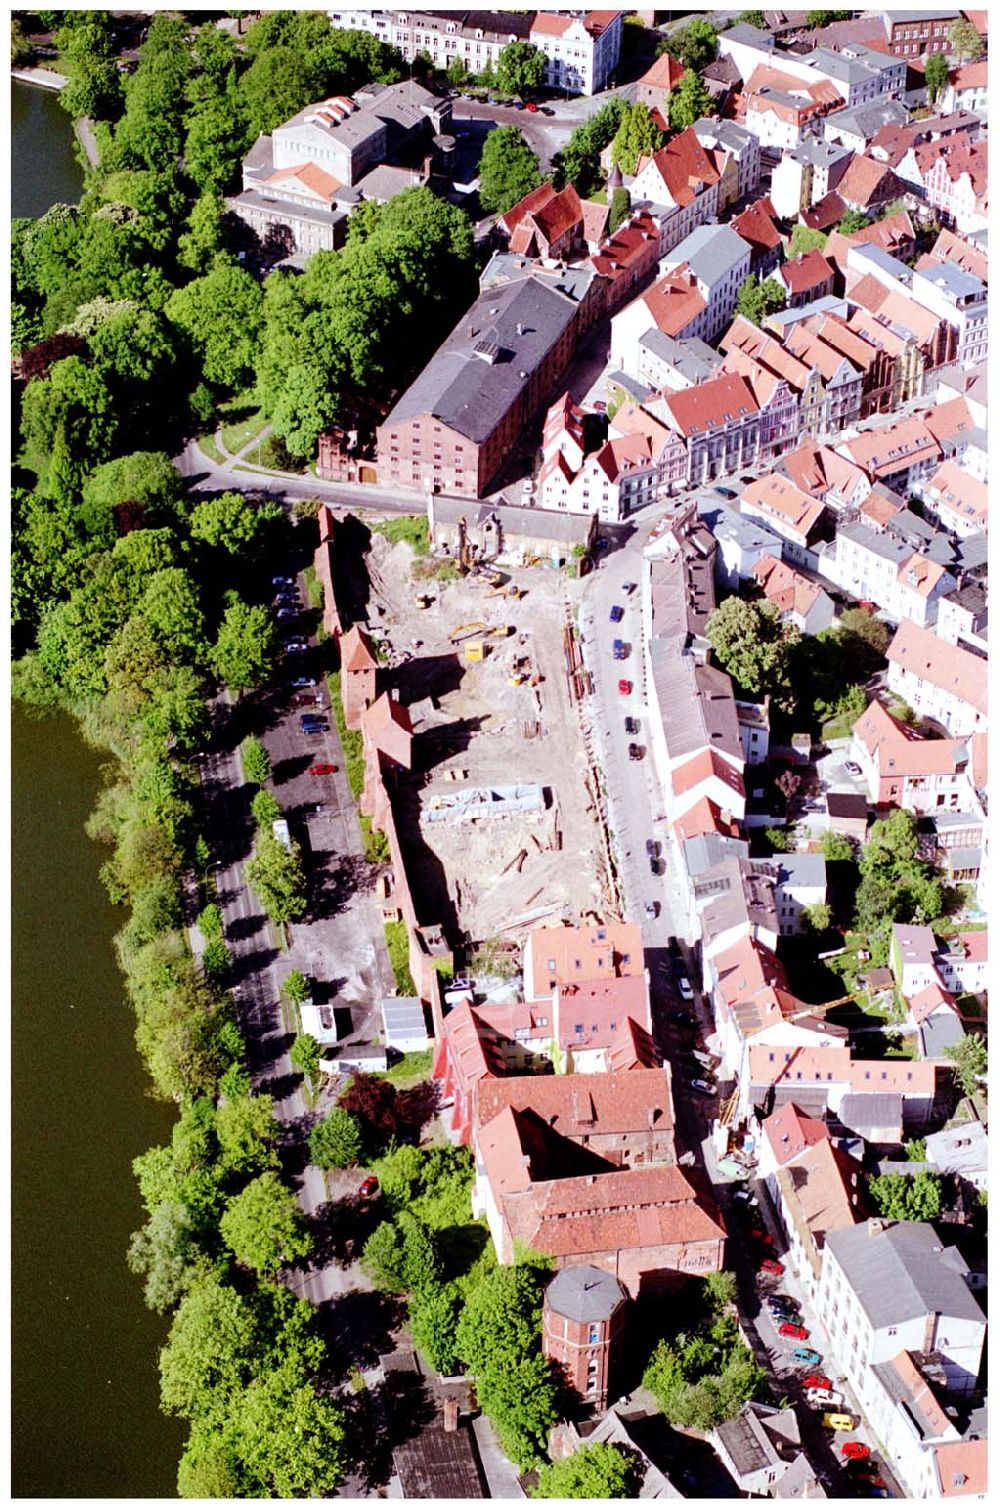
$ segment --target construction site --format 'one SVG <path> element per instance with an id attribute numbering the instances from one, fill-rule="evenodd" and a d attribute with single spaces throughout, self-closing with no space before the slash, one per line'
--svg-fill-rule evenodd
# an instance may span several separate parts
<path id="1" fill-rule="evenodd" d="M 409 711 L 413 726 L 413 770 L 399 777 L 393 798 L 412 891 L 421 914 L 438 918 L 450 946 L 514 951 L 535 924 L 592 911 L 604 916 L 616 913 L 596 780 L 587 757 L 578 704 L 587 687 L 572 624 L 573 581 L 563 571 L 536 565 L 505 568 L 450 563 L 435 574 L 405 540 L 394 543 L 374 532 L 365 559 L 369 578 L 367 628 L 385 669 L 379 673 Z"/>

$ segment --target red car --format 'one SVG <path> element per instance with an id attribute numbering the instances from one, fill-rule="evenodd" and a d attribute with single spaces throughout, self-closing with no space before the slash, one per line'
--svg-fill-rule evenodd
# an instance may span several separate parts
<path id="1" fill-rule="evenodd" d="M 751 1238 L 758 1240 L 769 1246 L 774 1244 L 773 1238 L 769 1233 L 757 1228 L 753 1228 L 748 1231 Z"/>
<path id="2" fill-rule="evenodd" d="M 832 1390 L 832 1385 L 829 1379 L 822 1375 L 816 1374 L 806 1375 L 801 1385 L 806 1389 Z"/>
<path id="3" fill-rule="evenodd" d="M 334 774 L 338 771 L 338 766 L 333 763 L 317 763 L 309 767 L 309 774 L 315 776 L 322 776 Z"/>
<path id="4" fill-rule="evenodd" d="M 808 1332 L 803 1326 L 788 1322 L 784 1322 L 779 1327 L 779 1334 L 786 1337 L 793 1338 L 797 1340 L 805 1340 L 809 1337 Z"/>
<path id="5" fill-rule="evenodd" d="M 533 113 L 537 113 L 539 108 L 537 104 L 533 102 L 526 102 L 525 107 L 526 111 Z"/>
<path id="6" fill-rule="evenodd" d="M 379 1192 L 379 1182 L 377 1176 L 371 1175 L 364 1179 L 358 1190 L 359 1196 L 367 1198 L 372 1197 Z"/>
<path id="7" fill-rule="evenodd" d="M 632 693 L 632 684 L 629 680 L 621 679 L 618 683 L 618 690 L 620 695 L 626 696 Z"/>
<path id="8" fill-rule="evenodd" d="M 781 1263 L 769 1258 L 760 1262 L 760 1270 L 767 1273 L 780 1276 L 784 1274 L 784 1268 Z"/>
<path id="9" fill-rule="evenodd" d="M 852 1460 L 865 1460 L 869 1458 L 870 1452 L 868 1445 L 853 1440 L 842 1445 L 841 1450 L 842 1455 L 847 1459 Z"/>

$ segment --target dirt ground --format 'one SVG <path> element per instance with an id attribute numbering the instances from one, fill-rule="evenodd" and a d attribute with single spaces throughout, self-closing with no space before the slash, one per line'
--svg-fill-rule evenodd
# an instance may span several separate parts
<path id="1" fill-rule="evenodd" d="M 450 941 L 518 940 L 536 921 L 604 909 L 606 903 L 600 835 L 577 711 L 571 702 L 564 667 L 563 638 L 571 586 L 563 573 L 539 567 L 502 570 L 508 582 L 525 590 L 520 600 L 490 594 L 491 584 L 479 577 L 413 579 L 411 547 L 374 534 L 367 562 L 370 577 L 369 628 L 387 660 L 389 680 L 410 710 L 414 726 L 414 774 L 400 789 L 399 810 L 420 912 L 442 921 Z M 433 821 L 426 816 L 431 803 L 468 789 L 533 784 L 545 787 L 545 810 L 535 813 L 468 820 Z M 496 636 L 471 635 L 489 646 L 483 662 L 467 663 L 464 644 L 449 641 L 458 626 L 474 624 L 501 630 Z M 540 684 L 509 685 L 516 661 L 527 659 L 520 669 L 542 676 Z M 421 591 L 434 598 L 425 610 L 416 605 Z M 418 572 L 433 567 L 432 560 L 417 561 Z"/>

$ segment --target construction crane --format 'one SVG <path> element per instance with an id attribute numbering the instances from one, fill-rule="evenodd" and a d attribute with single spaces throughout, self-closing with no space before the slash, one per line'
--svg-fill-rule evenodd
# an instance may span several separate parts
<path id="1" fill-rule="evenodd" d="M 486 625 L 482 622 L 475 622 L 456 625 L 449 634 L 449 641 L 456 644 L 485 631 Z"/>

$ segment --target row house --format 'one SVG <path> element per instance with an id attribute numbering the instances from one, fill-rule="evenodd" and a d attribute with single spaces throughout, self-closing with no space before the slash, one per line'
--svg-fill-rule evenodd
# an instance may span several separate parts
<path id="1" fill-rule="evenodd" d="M 934 1103 L 937 1084 L 935 1064 L 904 1059 L 853 1059 L 848 1045 L 832 1036 L 802 1046 L 758 1039 L 749 1041 L 746 1069 L 739 1083 L 738 1110 L 745 1116 L 761 1108 L 767 1113 L 783 1104 L 793 1102 L 879 1144 L 898 1144 L 909 1130 L 925 1128 Z"/>
<path id="2" fill-rule="evenodd" d="M 986 357 L 988 337 L 987 287 L 985 281 L 958 265 L 943 263 L 937 266 L 914 269 L 912 281 L 912 298 L 953 326 L 956 332 L 955 358 L 960 365 L 973 366 Z"/>
<path id="3" fill-rule="evenodd" d="M 889 166 L 865 155 L 856 155 L 838 183 L 836 191 L 843 202 L 849 207 L 873 216 L 885 205 L 898 198 L 906 191 L 906 187 Z"/>
<path id="4" fill-rule="evenodd" d="M 530 24 L 529 41 L 546 56 L 545 82 L 549 87 L 589 96 L 606 88 L 618 66 L 622 37 L 623 13 L 614 11 L 594 11 L 563 14 L 542 11 L 535 14 Z"/>
<path id="5" fill-rule="evenodd" d="M 729 321 L 736 304 L 740 287 L 750 272 L 750 246 L 727 225 L 702 225 L 692 232 L 661 260 L 661 268 L 687 270 L 707 305 L 703 322 L 691 332 L 711 342 Z"/>
<path id="6" fill-rule="evenodd" d="M 833 601 L 818 583 L 796 571 L 783 561 L 765 557 L 753 569 L 752 576 L 761 589 L 766 602 L 777 608 L 782 621 L 809 635 L 815 635 L 832 626 L 834 617 Z"/>
<path id="7" fill-rule="evenodd" d="M 890 949 L 890 965 L 900 993 L 908 999 L 931 986 L 938 986 L 953 995 L 982 993 L 988 985 L 988 931 L 966 931 L 946 940 L 938 939 L 930 926 L 893 923 Z"/>
<path id="8" fill-rule="evenodd" d="M 864 472 L 828 446 L 820 444 L 809 436 L 803 436 L 795 450 L 787 452 L 780 457 L 777 469 L 787 476 L 800 490 L 823 502 L 830 511 L 836 514 L 855 511 L 861 508 L 872 491 L 871 483 Z"/>
<path id="9" fill-rule="evenodd" d="M 658 255 L 665 256 L 694 230 L 712 220 L 719 213 L 722 154 L 704 146 L 691 126 L 674 136 L 650 157 L 639 161 L 636 174 L 629 185 L 630 202 L 637 206 L 649 206 L 658 223 Z M 602 157 L 610 165 L 610 147 Z"/>
<path id="10" fill-rule="evenodd" d="M 755 463 L 759 449 L 759 411 L 749 385 L 739 376 L 725 374 L 689 391 L 670 394 L 664 398 L 664 420 L 686 443 L 688 463 L 686 481 L 692 487 L 720 476 L 737 472 Z"/>
<path id="11" fill-rule="evenodd" d="M 975 1409 L 964 1433 L 958 1426 L 960 1416 L 948 1392 L 946 1370 L 938 1353 L 903 1349 L 893 1359 L 873 1365 L 866 1416 L 885 1450 L 887 1460 L 909 1499 L 937 1501 L 986 1497 L 987 1473 L 987 1437 L 977 1430 L 985 1425 L 985 1417 L 977 1423 Z M 948 1253 L 950 1260 L 959 1257 L 954 1247 Z"/>
<path id="12" fill-rule="evenodd" d="M 772 530 L 730 508 L 712 505 L 711 526 L 717 547 L 715 561 L 716 581 L 730 592 L 738 590 L 741 582 L 749 581 L 760 562 L 767 559 L 782 559 L 782 540 Z"/>
<path id="13" fill-rule="evenodd" d="M 919 341 L 920 335 L 912 326 L 927 326 L 922 318 L 911 319 L 909 325 L 890 320 L 889 313 L 874 313 L 859 305 L 853 311 L 847 323 L 848 329 L 865 344 L 871 356 L 865 368 L 860 418 L 866 418 L 873 413 L 892 413 L 911 398 L 923 396 L 927 366 L 925 350 Z M 931 318 L 932 340 L 937 336 L 936 322 Z"/>
<path id="14" fill-rule="evenodd" d="M 976 533 L 986 533 L 988 525 L 988 488 L 985 482 L 974 477 L 953 461 L 946 461 L 925 481 L 921 490 L 921 500 L 925 513 L 931 514 L 942 527 L 959 538 L 966 538 Z"/>
<path id="15" fill-rule="evenodd" d="M 783 252 L 783 239 L 775 222 L 776 213 L 772 198 L 768 196 L 755 201 L 730 220 L 730 227 L 750 246 L 750 271 L 762 281 L 779 266 Z"/>
<path id="16" fill-rule="evenodd" d="M 916 232 L 910 215 L 905 212 L 898 212 L 850 234 L 845 234 L 835 230 L 830 233 L 824 248 L 824 255 L 846 279 L 848 264 L 848 253 L 851 247 L 873 246 L 902 262 L 909 262 L 915 254 Z"/>
<path id="17" fill-rule="evenodd" d="M 618 408 L 613 418 L 609 420 L 609 434 L 612 439 L 641 437 L 648 445 L 651 459 L 655 467 L 655 501 L 673 495 L 682 489 L 687 472 L 688 460 L 686 448 L 681 437 L 664 423 L 650 407 L 641 406 L 627 399 Z M 662 402 L 658 400 L 655 407 L 662 411 Z"/>
<path id="18" fill-rule="evenodd" d="M 987 715 L 987 661 L 961 647 L 943 643 L 936 634 L 909 621 L 903 621 L 897 630 L 887 652 L 889 689 L 903 699 L 918 715 L 939 723 L 952 737 L 964 737 L 985 728 Z"/>
<path id="19" fill-rule="evenodd" d="M 780 340 L 739 315 L 719 342 L 725 354 L 722 369 L 742 375 L 750 385 L 759 407 L 758 390 L 767 401 L 769 413 L 766 421 L 762 416 L 759 443 L 762 454 L 779 454 L 796 440 L 801 430 L 804 395 L 813 395 L 820 385 L 820 377 L 789 352 Z M 769 373 L 778 385 L 771 388 L 762 382 L 760 373 Z"/>
<path id="20" fill-rule="evenodd" d="M 884 127 L 903 126 L 909 121 L 909 109 L 898 99 L 881 98 L 853 109 L 844 108 L 827 116 L 823 124 L 823 137 L 828 143 L 841 145 L 856 153 L 863 153 Z"/>
<path id="21" fill-rule="evenodd" d="M 988 107 L 988 61 L 984 58 L 975 62 L 967 63 L 951 70 L 940 101 L 941 109 L 950 112 L 961 110 L 980 113 L 985 117 Z"/>
<path id="22" fill-rule="evenodd" d="M 794 442 L 799 432 L 800 418 L 798 394 L 784 377 L 778 375 L 735 345 L 723 359 L 720 371 L 737 375 L 743 378 L 749 386 L 759 410 L 759 455 L 761 459 L 771 458 L 782 454 Z"/>
<path id="23" fill-rule="evenodd" d="M 961 10 L 936 9 L 925 11 L 883 11 L 881 16 L 885 29 L 885 39 L 890 53 L 896 57 L 915 60 L 939 52 L 949 52 L 948 31 L 955 21 L 964 18 Z"/>
<path id="24" fill-rule="evenodd" d="M 644 211 L 635 214 L 589 258 L 587 264 L 597 275 L 603 288 L 603 308 L 612 315 L 635 295 L 636 290 L 647 282 L 656 268 L 659 255 L 659 229 L 654 219 Z"/>
<path id="25" fill-rule="evenodd" d="M 937 621 L 938 600 L 956 589 L 956 580 L 943 564 L 914 551 L 910 544 L 888 532 L 875 532 L 860 520 L 837 529 L 834 567 L 837 584 L 856 599 L 872 601 L 893 620 L 913 622 L 923 629 Z"/>
<path id="26" fill-rule="evenodd" d="M 759 69 L 748 83 L 745 99 L 744 127 L 758 138 L 762 151 L 774 157 L 797 148 L 806 137 L 818 132 L 823 116 L 840 102 L 840 98 L 828 83 L 804 86 L 789 78 L 786 87 L 781 86 L 782 75 L 773 70 Z"/>
<path id="27" fill-rule="evenodd" d="M 580 198 L 571 183 L 557 193 L 550 181 L 546 182 L 526 196 L 499 218 L 497 228 L 515 255 L 551 260 L 570 259 L 583 240 L 583 214 Z"/>
<path id="28" fill-rule="evenodd" d="M 970 744 L 966 739 L 927 738 L 894 718 L 879 701 L 874 700 L 852 728 L 852 756 L 862 769 L 872 805 L 881 808 L 898 807 L 919 816 L 942 810 L 965 812 L 975 809 L 976 797 L 972 781 Z"/>
<path id="29" fill-rule="evenodd" d="M 783 219 L 794 219 L 833 192 L 853 159 L 853 150 L 817 137 L 808 137 L 792 152 L 786 153 L 773 169 L 769 195 L 776 211 Z"/>
<path id="30" fill-rule="evenodd" d="M 937 211 L 943 223 L 962 234 L 987 229 L 987 146 L 985 140 L 971 144 L 962 136 L 925 144 L 916 149 L 917 165 L 921 175 L 926 203 Z"/>
<path id="31" fill-rule="evenodd" d="M 943 642 L 962 646 L 985 657 L 988 652 L 987 630 L 988 618 L 988 601 L 985 589 L 975 582 L 970 582 L 942 601 L 939 606 L 937 629 L 938 636 Z"/>
<path id="32" fill-rule="evenodd" d="M 723 359 L 719 352 L 700 338 L 688 337 L 679 340 L 656 327 L 650 327 L 638 338 L 637 380 L 656 392 L 684 390 L 710 380 L 719 370 Z"/>
<path id="33" fill-rule="evenodd" d="M 838 91 L 849 109 L 902 94 L 905 86 L 906 68 L 905 63 L 859 44 L 849 45 L 838 51 L 821 46 L 800 58 L 818 77 L 826 78 Z"/>
<path id="34" fill-rule="evenodd" d="M 531 273 L 488 288 L 461 320 L 424 369 L 397 402 L 378 430 L 379 477 L 391 486 L 432 495 L 442 492 L 472 498 L 484 495 L 533 418 L 569 365 L 586 317 L 584 311 L 593 287 L 573 269 L 564 274 Z"/>
<path id="35" fill-rule="evenodd" d="M 874 137 L 868 149 L 869 157 L 890 167 L 909 192 L 921 198 L 927 197 L 924 173 L 926 162 L 918 156 L 919 150 L 928 144 L 945 142 L 974 144 L 982 136 L 982 121 L 980 116 L 962 110 L 945 115 L 937 115 L 899 125 L 886 125 Z"/>
<path id="36" fill-rule="evenodd" d="M 985 1315 L 967 1283 L 968 1266 L 955 1248 L 945 1248 L 934 1226 L 923 1222 L 872 1220 L 829 1233 L 826 1241 L 817 1304 L 824 1316 L 834 1357 L 866 1414 L 874 1401 L 877 1384 L 872 1371 L 906 1351 L 941 1355 L 946 1386 L 958 1394 L 974 1390 L 980 1370 L 986 1327 Z"/>
<path id="37" fill-rule="evenodd" d="M 783 559 L 815 569 L 816 561 L 815 552 L 825 511 L 824 503 L 801 491 L 788 477 L 776 472 L 758 478 L 744 487 L 739 500 L 740 511 L 749 517 L 761 520 L 782 539 Z"/>
<path id="38" fill-rule="evenodd" d="M 836 1230 L 852 1227 L 869 1213 L 859 1163 L 835 1147 L 824 1121 L 806 1115 L 791 1101 L 769 1116 L 761 1126 L 759 1172 L 767 1188 L 785 1237 L 783 1257 L 803 1286 L 811 1303 L 815 1303 L 821 1277 L 823 1252 L 828 1235 Z"/>
<path id="39" fill-rule="evenodd" d="M 817 249 L 813 249 L 784 263 L 773 277 L 785 291 L 788 307 L 799 307 L 832 293 L 834 288 L 834 271 L 830 264 Z"/>
<path id="40" fill-rule="evenodd" d="M 907 354 L 894 381 L 909 396 L 920 396 L 926 384 L 927 374 L 953 361 L 956 344 L 956 333 L 953 325 L 939 313 L 933 311 L 915 296 L 912 287 L 897 281 L 888 286 L 878 276 L 870 260 L 856 259 L 854 249 L 849 252 L 850 302 L 853 307 L 852 326 L 862 332 L 872 329 L 869 315 L 880 325 L 895 330 L 903 340 L 912 342 L 914 354 Z M 863 275 L 854 275 L 859 266 L 864 268 Z"/>
<path id="41" fill-rule="evenodd" d="M 893 490 L 905 495 L 916 490 L 919 482 L 935 470 L 941 458 L 940 445 L 924 417 L 915 415 L 880 428 L 872 429 L 840 443 L 836 448 L 850 460 L 864 470 L 872 480 L 882 481 Z"/>
<path id="42" fill-rule="evenodd" d="M 614 1170 L 587 1146 L 574 1144 L 575 1157 L 569 1157 L 570 1143 L 539 1116 L 508 1107 L 477 1128 L 473 1214 L 486 1219 L 498 1260 L 509 1266 L 517 1260 L 519 1247 L 551 1256 L 556 1271 L 585 1264 L 613 1274 L 632 1297 L 669 1291 L 681 1276 L 703 1276 L 724 1266 L 725 1229 L 710 1194 L 678 1166 L 634 1166 Z M 595 1121 L 585 1100 L 581 1102 L 576 1123 L 583 1139 Z M 612 1100 L 615 1118 L 625 1119 L 629 1112 L 629 1097 L 621 1092 Z M 569 1165 L 577 1175 L 565 1175 Z"/>
<path id="43" fill-rule="evenodd" d="M 700 664 L 708 663 L 710 649 L 707 628 L 716 606 L 714 583 L 714 561 L 717 545 L 712 533 L 690 506 L 673 520 L 663 518 L 653 527 L 643 554 L 642 618 L 644 636 L 672 641 L 679 654 L 692 655 Z"/>
<path id="44" fill-rule="evenodd" d="M 538 477 L 537 493 L 539 503 L 544 509 L 582 514 L 595 514 L 604 522 L 620 522 L 642 508 L 660 500 L 663 490 L 659 458 L 648 435 L 642 433 L 608 440 L 596 450 L 585 456 L 575 471 L 562 452 L 543 464 Z"/>
<path id="45" fill-rule="evenodd" d="M 644 969 L 641 929 L 633 923 L 608 922 L 593 924 L 537 926 L 528 934 L 521 959 L 524 998 L 529 1001 L 551 999 L 556 986 L 612 978 L 643 977 Z"/>
<path id="46" fill-rule="evenodd" d="M 632 1167 L 670 1167 L 676 1164 L 673 1109 L 669 1067 L 656 1067 L 620 1074 L 493 1076 L 481 1079 L 477 1089 L 476 1117 L 483 1128 L 505 1112 L 542 1122 L 548 1130 L 607 1164 L 607 1170 Z"/>
<path id="47" fill-rule="evenodd" d="M 735 202 L 748 199 L 756 190 L 760 179 L 760 142 L 754 134 L 730 120 L 703 118 L 694 123 L 693 129 L 704 148 L 724 155 L 725 165 L 721 182 L 718 208 L 721 212 Z"/>
<path id="48" fill-rule="evenodd" d="M 644 350 L 639 341 L 652 329 L 674 340 L 704 339 L 708 321 L 708 301 L 689 270 L 677 267 L 612 317 L 611 326 L 610 363 L 612 367 L 640 380 L 649 373 L 643 370 Z"/>

